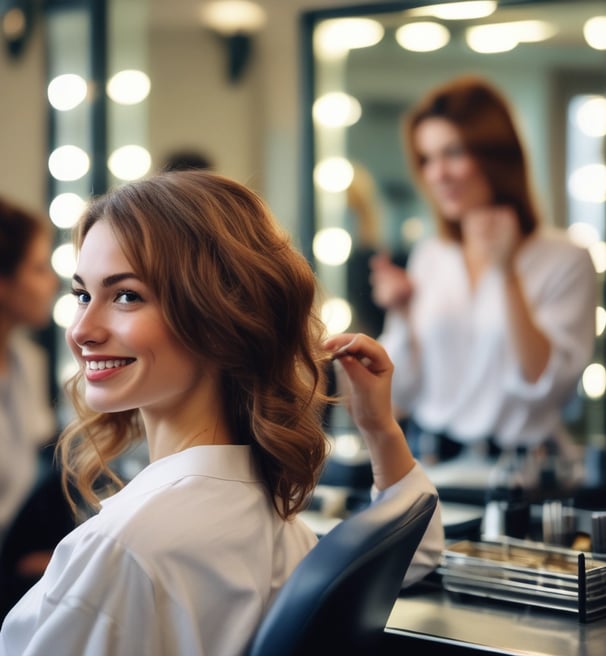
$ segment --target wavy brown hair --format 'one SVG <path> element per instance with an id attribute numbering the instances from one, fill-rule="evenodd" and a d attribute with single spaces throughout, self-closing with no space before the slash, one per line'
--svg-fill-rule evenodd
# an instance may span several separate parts
<path id="1" fill-rule="evenodd" d="M 40 234 L 53 234 L 53 227 L 48 217 L 38 212 L 20 206 L 5 198 L 0 198 L 0 276 L 8 278 L 13 276 L 23 261 L 34 239 Z"/>
<path id="2" fill-rule="evenodd" d="M 316 281 L 308 262 L 291 244 L 257 194 L 234 181 L 206 171 L 166 172 L 119 188 L 93 202 L 77 226 L 74 243 L 79 249 L 92 226 L 99 220 L 108 221 L 135 273 L 153 290 L 167 326 L 195 358 L 205 358 L 217 364 L 232 437 L 251 446 L 259 469 L 278 513 L 286 519 L 304 507 L 317 480 L 328 449 L 321 422 L 326 401 L 324 357 L 320 346 L 324 328 L 315 311 Z M 121 484 L 108 464 L 142 438 L 143 432 L 138 410 L 98 414 L 87 407 L 81 394 L 82 374 L 81 370 L 66 384 L 76 415 L 61 435 L 58 446 L 64 472 L 64 487 L 72 481 L 86 502 L 98 505 L 97 482 L 104 477 Z"/>
<path id="3" fill-rule="evenodd" d="M 414 175 L 420 187 L 424 188 L 421 172 L 421 155 L 416 149 L 414 135 L 417 128 L 423 121 L 432 118 L 445 119 L 456 127 L 467 150 L 480 166 L 493 192 L 493 203 L 512 206 L 517 211 L 522 234 L 530 235 L 540 223 L 539 214 L 533 196 L 527 160 L 522 142 L 514 122 L 512 111 L 504 97 L 484 80 L 474 76 L 462 76 L 432 90 L 404 117 L 403 134 L 410 164 Z M 434 206 L 440 234 L 448 238 L 461 241 L 460 225 L 446 220 Z"/>

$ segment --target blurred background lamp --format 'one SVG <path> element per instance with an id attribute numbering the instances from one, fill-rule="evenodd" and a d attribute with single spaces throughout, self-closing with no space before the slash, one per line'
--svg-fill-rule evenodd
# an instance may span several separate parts
<path id="1" fill-rule="evenodd" d="M 595 16 L 586 21 L 583 28 L 583 34 L 586 41 L 589 46 L 597 50 L 606 50 L 606 16 Z"/>
<path id="2" fill-rule="evenodd" d="M 76 269 L 76 257 L 74 248 L 71 243 L 66 243 L 57 247 L 53 252 L 51 258 L 51 265 L 55 272 L 61 277 L 67 279 L 71 279 Z"/>
<path id="3" fill-rule="evenodd" d="M 109 156 L 108 163 L 108 168 L 115 177 L 122 180 L 130 181 L 138 179 L 144 176 L 151 169 L 151 157 L 149 152 L 141 146 L 137 145 L 126 145 L 117 149 Z"/>
<path id="4" fill-rule="evenodd" d="M 593 262 L 596 272 L 600 274 L 606 272 L 606 243 L 602 241 L 598 241 L 590 245 L 588 250 Z"/>
<path id="5" fill-rule="evenodd" d="M 318 261 L 331 266 L 337 266 L 346 262 L 351 253 L 352 241 L 350 234 L 344 228 L 335 227 L 319 230 L 314 237 L 313 242 L 313 252 Z"/>
<path id="6" fill-rule="evenodd" d="M 246 0 L 219 0 L 204 3 L 199 10 L 199 19 L 203 25 L 215 31 L 228 36 L 241 32 L 249 34 L 259 31 L 265 25 L 267 18 L 265 10 L 257 3 Z"/>
<path id="7" fill-rule="evenodd" d="M 571 175 L 568 182 L 568 188 L 571 195 L 578 200 L 593 203 L 602 203 L 606 201 L 606 164 L 594 163 L 577 168 Z"/>
<path id="8" fill-rule="evenodd" d="M 87 95 L 87 81 L 82 77 L 75 74 L 63 74 L 52 79 L 49 84 L 47 90 L 48 99 L 52 107 L 59 111 L 67 111 L 76 107 L 84 101 Z"/>
<path id="9" fill-rule="evenodd" d="M 596 306 L 596 337 L 601 336 L 604 331 L 606 327 L 606 309 L 601 306 Z"/>
<path id="10" fill-rule="evenodd" d="M 266 11 L 258 4 L 247 0 L 218 0 L 211 2 L 207 2 L 202 5 L 199 12 L 199 18 L 202 25 L 209 29 L 221 38 L 226 49 L 227 57 L 227 77 L 230 82 L 236 82 L 241 78 L 251 58 L 252 50 L 252 36 L 264 27 L 267 19 Z"/>
<path id="11" fill-rule="evenodd" d="M 422 21 L 404 25 L 397 29 L 395 36 L 397 43 L 404 49 L 416 52 L 428 52 L 437 50 L 445 46 L 450 41 L 450 34 L 447 28 L 438 23 L 429 21 Z"/>
<path id="12" fill-rule="evenodd" d="M 602 397 L 606 390 L 606 370 L 602 364 L 598 363 L 591 363 L 585 370 L 582 376 L 582 386 L 585 393 L 590 399 L 597 399 Z"/>
<path id="13" fill-rule="evenodd" d="M 147 74 L 139 70 L 124 70 L 115 74 L 108 80 L 106 88 L 109 98 L 118 104 L 127 105 L 134 105 L 144 100 L 149 94 L 151 86 L 150 80 Z"/>
<path id="14" fill-rule="evenodd" d="M 69 192 L 60 194 L 53 199 L 49 207 L 49 213 L 51 220 L 55 226 L 64 229 L 68 229 L 74 226 L 74 225 L 84 210 L 86 203 L 80 196 L 74 193 Z"/>
<path id="15" fill-rule="evenodd" d="M 413 243 L 422 238 L 425 232 L 425 223 L 420 217 L 409 217 L 403 221 L 400 227 L 400 232 L 404 242 Z"/>
<path id="16" fill-rule="evenodd" d="M 331 92 L 323 95 L 316 100 L 313 105 L 313 116 L 316 123 L 325 127 L 347 127 L 355 124 L 360 118 L 362 113 L 361 106 L 358 100 L 352 96 L 343 92 Z"/>
<path id="17" fill-rule="evenodd" d="M 378 21 L 368 18 L 343 18 L 323 21 L 316 29 L 314 35 L 314 46 L 319 56 L 329 56 L 346 54 L 350 49 L 356 49 L 370 47 L 380 42 L 384 34 L 384 28 Z"/>
<path id="18" fill-rule="evenodd" d="M 346 331 L 351 324 L 352 318 L 352 310 L 350 305 L 345 299 L 339 298 L 333 298 L 324 302 L 321 307 L 321 318 L 326 327 L 328 334 L 333 335 Z"/>
<path id="19" fill-rule="evenodd" d="M 72 322 L 77 309 L 77 299 L 70 293 L 59 297 L 55 303 L 53 310 L 53 319 L 56 324 L 61 327 L 66 328 L 71 325 Z"/>
<path id="20" fill-rule="evenodd" d="M 499 25 L 480 25 L 471 27 L 466 30 L 465 37 L 467 44 L 472 50 L 481 54 L 488 54 L 505 52 L 513 50 L 517 46 L 519 42 L 514 32 L 507 29 L 501 29 Z"/>
<path id="21" fill-rule="evenodd" d="M 350 185 L 354 176 L 354 169 L 351 163 L 346 158 L 340 157 L 332 157 L 323 160 L 318 163 L 314 169 L 313 177 L 316 184 L 320 189 L 329 192 L 340 192 L 346 190 Z"/>
<path id="22" fill-rule="evenodd" d="M 410 10 L 407 15 L 420 15 L 431 16 L 445 20 L 465 20 L 481 18 L 488 16 L 495 12 L 497 5 L 497 0 L 467 0 L 469 1 L 454 2 L 431 5 Z"/>
<path id="23" fill-rule="evenodd" d="M 576 115 L 576 121 L 579 128 L 586 135 L 597 138 L 606 136 L 606 97 L 602 96 L 594 96 L 585 98 L 579 105 Z M 606 24 L 604 28 L 606 31 Z"/>
<path id="24" fill-rule="evenodd" d="M 596 227 L 591 224 L 584 222 L 572 222 L 567 229 L 568 236 L 575 244 L 583 248 L 589 248 L 590 245 L 600 240 L 599 232 Z"/>
<path id="25" fill-rule="evenodd" d="M 55 179 L 63 181 L 73 181 L 82 178 L 88 171 L 90 167 L 90 160 L 88 154 L 79 147 L 71 145 L 65 145 L 57 148 L 50 154 L 48 161 L 48 165 L 50 173 Z"/>

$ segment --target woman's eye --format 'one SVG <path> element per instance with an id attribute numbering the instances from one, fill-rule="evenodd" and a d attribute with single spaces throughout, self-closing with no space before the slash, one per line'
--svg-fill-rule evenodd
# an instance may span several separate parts
<path id="1" fill-rule="evenodd" d="M 121 290 L 116 294 L 115 302 L 123 304 L 128 304 L 138 302 L 142 300 L 141 296 L 135 292 L 128 290 Z"/>
<path id="2" fill-rule="evenodd" d="M 75 297 L 78 304 L 82 305 L 86 304 L 90 302 L 90 296 L 86 291 L 76 289 L 72 289 L 71 293 Z"/>

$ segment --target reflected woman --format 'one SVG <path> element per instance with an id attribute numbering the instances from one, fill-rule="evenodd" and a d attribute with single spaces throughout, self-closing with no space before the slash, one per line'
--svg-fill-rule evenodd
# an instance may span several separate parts
<path id="1" fill-rule="evenodd" d="M 500 93 L 482 79 L 467 76 L 453 80 L 430 92 L 406 118 L 404 132 L 412 170 L 435 215 L 438 233 L 415 246 L 406 270 L 394 265 L 385 255 L 376 256 L 370 265 L 374 301 L 388 311 L 381 340 L 395 364 L 393 399 L 400 413 L 409 417 L 408 438 L 418 437 L 416 449 L 447 458 L 457 455 L 464 446 L 482 442 L 493 452 L 514 447 L 532 448 L 544 445 L 568 454 L 573 444 L 562 422 L 562 412 L 593 352 L 596 293 L 596 275 L 587 251 L 572 244 L 563 232 L 544 226 L 531 194 L 527 158 L 509 106 Z"/>

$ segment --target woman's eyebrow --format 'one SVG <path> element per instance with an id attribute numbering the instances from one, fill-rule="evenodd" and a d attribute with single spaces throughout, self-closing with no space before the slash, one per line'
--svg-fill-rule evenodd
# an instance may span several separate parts
<path id="1" fill-rule="evenodd" d="M 105 277 L 102 281 L 102 285 L 105 289 L 113 286 L 127 279 L 139 280 L 138 276 L 131 272 L 126 272 L 122 273 L 118 273 Z M 79 284 L 85 286 L 84 280 L 77 274 L 73 274 L 73 280 Z"/>

